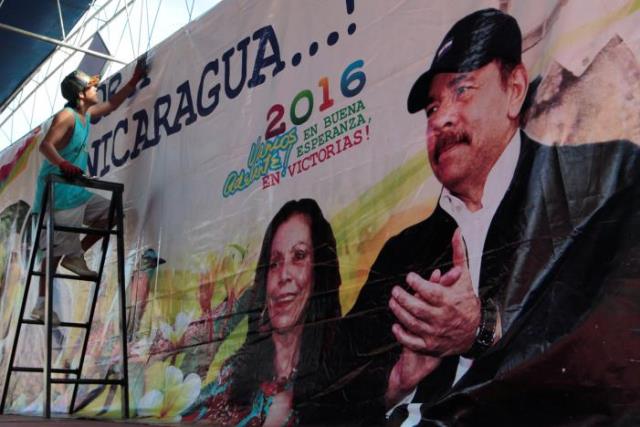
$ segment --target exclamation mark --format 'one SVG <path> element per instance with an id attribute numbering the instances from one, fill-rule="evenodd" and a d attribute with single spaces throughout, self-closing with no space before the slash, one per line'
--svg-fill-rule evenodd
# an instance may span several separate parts
<path id="1" fill-rule="evenodd" d="M 350 15 L 354 12 L 355 4 L 355 0 L 346 0 L 346 7 L 348 15 Z M 356 30 L 356 25 L 353 21 L 348 27 L 347 31 L 349 35 L 352 35 Z"/>
<path id="2" fill-rule="evenodd" d="M 347 13 L 349 14 L 349 15 L 353 13 L 354 9 L 354 0 L 346 0 Z"/>

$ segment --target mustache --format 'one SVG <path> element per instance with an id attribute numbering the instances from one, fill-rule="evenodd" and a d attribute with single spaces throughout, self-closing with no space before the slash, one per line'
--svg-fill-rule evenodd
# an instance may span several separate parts
<path id="1" fill-rule="evenodd" d="M 440 133 L 436 136 L 435 145 L 435 158 L 437 162 L 441 154 L 451 147 L 458 144 L 470 144 L 471 138 L 469 134 L 465 131 L 449 131 Z"/>

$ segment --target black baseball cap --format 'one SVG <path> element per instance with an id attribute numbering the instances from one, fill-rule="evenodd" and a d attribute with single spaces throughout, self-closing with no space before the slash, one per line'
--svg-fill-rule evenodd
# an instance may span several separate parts
<path id="1" fill-rule="evenodd" d="M 75 70 L 66 76 L 61 83 L 61 91 L 64 98 L 68 101 L 73 102 L 78 98 L 79 93 L 89 87 L 99 85 L 100 75 L 90 76 L 86 73 L 80 70 Z"/>
<path id="2" fill-rule="evenodd" d="M 461 73 L 473 71 L 486 65 L 495 59 L 499 59 L 507 63 L 521 63 L 521 55 L 522 35 L 516 20 L 511 16 L 492 8 L 477 11 L 461 19 L 453 25 L 440 44 L 428 69 L 416 81 L 411 89 L 407 102 L 407 108 L 410 113 L 415 113 L 425 108 L 426 99 L 433 77 L 439 73 Z"/>

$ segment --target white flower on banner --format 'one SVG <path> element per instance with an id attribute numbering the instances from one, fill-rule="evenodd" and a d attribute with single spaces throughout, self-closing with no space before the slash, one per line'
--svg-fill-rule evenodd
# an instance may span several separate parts
<path id="1" fill-rule="evenodd" d="M 138 415 L 142 417 L 151 417 L 164 420 L 170 422 L 177 422 L 181 420 L 181 413 L 193 403 L 197 398 L 199 394 L 201 386 L 201 381 L 198 375 L 192 372 L 185 379 L 181 370 L 173 365 L 166 366 L 162 361 L 150 368 L 149 372 L 164 368 L 164 373 L 155 378 L 149 385 L 154 387 L 143 396 L 138 405 Z"/>
<path id="2" fill-rule="evenodd" d="M 32 402 L 28 402 L 27 398 L 24 394 L 20 394 L 11 404 L 11 411 L 25 415 L 41 415 L 43 411 L 44 392 L 40 392 L 36 398 Z M 65 413 L 68 408 L 68 402 L 64 394 L 56 393 L 54 392 L 52 397 L 51 406 L 51 411 L 54 413 Z"/>
<path id="3" fill-rule="evenodd" d="M 163 336 L 175 347 L 179 345 L 189 325 L 193 319 L 194 313 L 192 312 L 186 313 L 181 311 L 177 316 L 174 326 L 171 326 L 164 322 L 160 322 L 160 329 Z"/>

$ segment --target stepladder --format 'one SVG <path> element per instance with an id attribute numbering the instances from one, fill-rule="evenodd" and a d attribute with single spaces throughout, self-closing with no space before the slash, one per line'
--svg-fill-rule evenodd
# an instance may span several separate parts
<path id="1" fill-rule="evenodd" d="M 124 237 L 123 184 L 82 177 L 68 179 L 51 173 L 46 179 L 46 187 L 43 193 L 40 212 L 37 218 L 32 248 L 29 259 L 23 295 L 5 377 L 0 408 L 0 413 L 4 413 L 10 400 L 12 376 L 19 373 L 23 374 L 42 375 L 43 417 L 52 417 L 52 385 L 61 384 L 72 388 L 66 413 L 73 414 L 76 410 L 76 402 L 81 386 L 117 386 L 121 388 L 121 413 L 124 418 L 129 418 L 129 391 L 124 258 Z M 116 245 L 115 253 L 118 303 L 118 326 L 121 361 L 116 378 L 111 377 L 112 372 L 102 378 L 84 378 L 83 371 L 93 323 L 103 278 L 110 243 L 114 238 Z M 54 213 L 56 185 L 73 185 L 110 194 L 106 228 L 74 224 L 57 223 Z M 63 232 L 86 236 L 93 235 L 99 237 L 98 267 L 95 275 L 67 274 L 59 271 L 53 261 L 56 239 Z M 54 280 L 64 280 L 90 286 L 87 315 L 81 321 L 65 318 L 65 312 L 54 317 Z M 23 328 L 28 325 L 35 327 L 44 327 L 43 366 L 25 366 L 20 364 L 19 344 Z M 60 366 L 54 365 L 54 334 L 62 337 L 61 330 L 79 331 L 81 336 L 79 340 L 80 355 L 73 358 L 73 363 Z M 27 318 L 26 306 L 33 278 L 45 279 L 45 302 L 44 319 Z M 38 265 L 36 261 L 39 256 L 45 257 L 45 262 Z"/>

